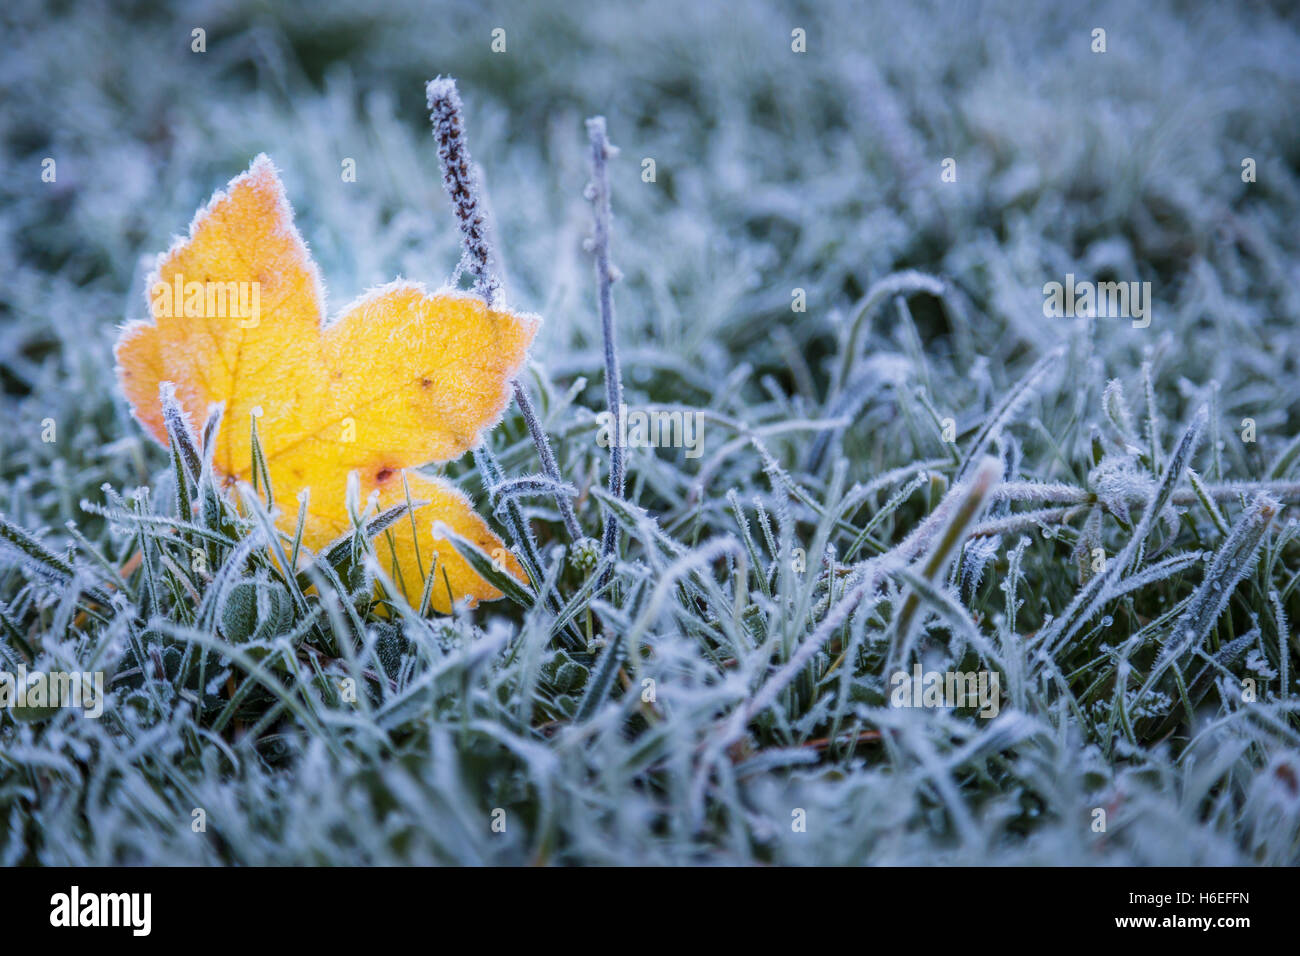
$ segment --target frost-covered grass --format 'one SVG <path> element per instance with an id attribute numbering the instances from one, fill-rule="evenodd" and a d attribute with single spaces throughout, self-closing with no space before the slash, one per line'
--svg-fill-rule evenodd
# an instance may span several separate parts
<path id="1" fill-rule="evenodd" d="M 1297 715 L 1300 447 L 1297 328 L 1300 317 L 1300 28 L 1268 4 L 1194 11 L 1182 4 L 1045 5 L 1030 16 L 1020 4 L 680 3 L 512 8 L 490 4 L 182 4 L 129 19 L 106 4 L 2 6 L 0 204 L 0 538 L 0 669 L 107 670 L 111 696 L 103 719 L 0 711 L 0 862 L 23 863 L 1295 863 L 1300 859 L 1300 720 Z M 207 488 L 145 437 L 112 384 L 115 327 L 144 313 L 142 256 L 160 251 L 207 197 L 263 150 L 275 159 L 336 305 L 398 274 L 438 285 L 461 257 L 424 106 L 424 81 L 440 73 L 458 77 L 471 149 L 483 172 L 507 302 L 546 317 L 524 382 L 542 419 L 586 536 L 615 521 L 617 560 L 606 582 L 595 542 L 575 551 L 552 499 L 517 499 L 537 538 L 541 577 L 530 592 L 450 618 L 420 620 L 402 606 L 375 607 L 365 548 L 342 549 L 328 571 L 290 581 L 264 547 L 265 516 L 223 501 L 179 527 L 177 480 L 199 501 Z M 601 113 L 622 153 L 610 163 L 617 332 L 627 405 L 705 410 L 704 453 L 630 448 L 625 503 L 607 493 L 608 451 L 595 442 L 606 367 L 591 259 L 586 118 Z M 999 714 L 889 707 L 888 674 L 915 659 L 931 670 L 996 670 L 1004 694 Z M 1043 284 L 1066 276 L 1152 282 L 1153 322 L 1043 318 Z M 490 437 L 491 455 L 457 461 L 448 472 L 489 511 L 480 462 L 495 460 L 507 479 L 542 471 L 523 419 L 515 409 Z M 192 543 L 208 549 L 208 575 L 191 570 Z M 1089 52 L 1094 26 L 1107 29 L 1108 53 Z M 192 28 L 207 29 L 207 53 L 190 53 Z M 808 53 L 791 53 L 791 29 L 807 30 Z M 492 28 L 506 28 L 507 53 L 490 52 Z M 957 159 L 957 182 L 939 181 L 944 157 Z M 57 182 L 40 181 L 42 158 L 56 158 Z M 1242 158 L 1257 161 L 1257 183 L 1242 183 Z"/>

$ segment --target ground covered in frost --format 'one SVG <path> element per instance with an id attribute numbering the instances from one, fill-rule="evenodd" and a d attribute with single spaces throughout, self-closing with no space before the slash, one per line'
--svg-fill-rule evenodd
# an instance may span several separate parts
<path id="1" fill-rule="evenodd" d="M 1299 387 L 1300 29 L 1281 3 L 1199 10 L 1183 4 L 985 4 L 567 3 L 562 5 L 281 3 L 50 4 L 3 5 L 0 213 L 0 669 L 105 669 L 111 694 L 103 718 L 0 711 L 0 863 L 1294 863 L 1300 860 L 1300 721 L 1296 712 L 1300 561 Z M 144 314 L 142 256 L 162 251 L 205 199 L 264 150 L 278 163 L 335 307 L 397 274 L 439 285 L 461 255 L 423 105 L 425 79 L 458 77 L 510 304 L 545 316 L 527 377 L 587 536 L 618 522 L 618 561 L 609 584 L 574 552 L 553 501 L 524 499 L 543 564 L 530 592 L 447 619 L 375 610 L 364 560 L 311 594 L 307 619 L 274 561 L 237 543 L 250 524 L 228 507 L 210 575 L 187 571 L 167 452 L 146 439 L 113 386 L 111 344 L 119 323 Z M 596 443 L 604 361 L 590 254 L 585 117 L 602 113 L 621 152 L 611 165 L 618 338 L 628 404 L 705 410 L 699 458 L 677 448 L 631 449 L 626 505 L 603 494 L 608 452 Z M 1152 283 L 1151 323 L 1043 316 L 1043 285 L 1067 277 Z M 891 707 L 889 675 L 917 661 L 927 670 L 997 673 L 1000 711 Z M 525 424 L 513 410 L 490 440 L 508 478 L 540 470 Z M 487 510 L 489 494 L 470 456 L 448 471 Z M 350 676 L 364 692 L 350 705 L 333 689 Z M 1091 52 L 1093 28 L 1106 29 L 1106 53 Z"/>

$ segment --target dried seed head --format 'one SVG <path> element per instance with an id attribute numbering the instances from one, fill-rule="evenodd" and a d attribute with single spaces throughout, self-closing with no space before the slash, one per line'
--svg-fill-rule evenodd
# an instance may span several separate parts
<path id="1" fill-rule="evenodd" d="M 480 210 L 472 163 L 464 136 L 461 101 L 453 78 L 439 76 L 426 84 L 427 101 L 442 170 L 444 187 L 450 199 L 463 236 L 469 268 L 476 281 L 476 291 L 491 304 L 495 304 L 500 284 L 493 274 L 490 247 L 487 240 L 484 218 Z"/>

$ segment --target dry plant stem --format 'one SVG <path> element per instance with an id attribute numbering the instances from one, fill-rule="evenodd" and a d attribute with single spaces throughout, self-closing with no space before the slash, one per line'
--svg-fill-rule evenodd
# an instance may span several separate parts
<path id="1" fill-rule="evenodd" d="M 427 102 L 443 175 L 443 185 L 452 203 L 461 232 L 464 251 L 470 269 L 476 280 L 476 291 L 485 298 L 490 306 L 495 306 L 500 287 L 491 270 L 491 253 L 486 236 L 484 219 L 479 207 L 469 152 L 465 141 L 461 102 L 454 79 L 439 77 L 428 82 L 426 88 Z"/>
<path id="2" fill-rule="evenodd" d="M 608 486 L 612 498 L 623 498 L 625 475 L 625 451 L 621 443 L 621 408 L 623 395 L 621 373 L 614 335 L 612 286 L 616 274 L 609 257 L 611 213 L 608 173 L 608 159 L 617 152 L 608 142 L 605 119 L 598 116 L 586 120 L 591 148 L 592 179 L 587 193 L 593 204 L 593 225 L 592 250 L 594 254 L 605 361 L 606 398 L 611 420 L 611 463 Z M 606 646 L 576 716 L 579 722 L 587 720 L 604 701 L 609 690 L 622 645 L 636 648 L 640 634 L 635 629 L 631 639 L 625 642 L 621 633 L 608 633 Z M 607 509 L 602 537 L 601 561 L 604 566 L 597 583 L 597 593 L 611 581 L 614 568 L 613 558 L 618 532 L 618 523 Z"/>
<path id="3" fill-rule="evenodd" d="M 428 107 L 443 173 L 443 184 L 451 201 L 460 227 L 467 264 L 475 279 L 475 290 L 493 307 L 497 306 L 500 295 L 500 283 L 491 268 L 493 259 L 475 186 L 471 161 L 464 134 L 461 103 L 454 79 L 439 77 L 429 82 L 426 88 Z M 583 536 L 570 500 L 560 489 L 564 484 L 552 449 L 526 388 L 516 379 L 512 384 L 513 393 L 538 452 L 544 472 L 557 488 L 555 499 L 567 532 L 572 540 L 577 541 Z M 508 502 L 506 507 L 511 523 L 519 526 L 512 529 L 521 546 L 527 546 L 526 521 L 517 502 Z M 492 452 L 485 444 L 476 455 L 499 477 L 500 469 Z"/>
<path id="4" fill-rule="evenodd" d="M 512 384 L 516 400 L 538 451 L 544 473 L 554 482 L 563 483 L 558 466 L 549 442 L 526 389 L 519 381 L 515 380 Z M 557 490 L 556 499 L 566 530 L 573 541 L 579 541 L 583 536 L 570 500 L 563 492 Z"/>
<path id="5" fill-rule="evenodd" d="M 611 435 L 621 436 L 620 418 L 623 394 L 620 365 L 614 337 L 614 316 L 612 296 L 612 286 L 615 276 L 610 260 L 611 203 L 608 176 L 608 159 L 616 152 L 608 141 L 604 117 L 597 116 L 586 121 L 591 147 L 592 180 L 591 184 L 594 220 L 593 245 L 604 350 L 607 406 L 611 417 Z M 625 450 L 617 438 L 611 442 L 610 495 L 623 498 L 625 478 Z M 617 523 L 607 515 L 602 540 L 602 557 L 612 554 L 617 534 Z M 602 574 L 602 586 L 612 573 L 612 563 Z"/>

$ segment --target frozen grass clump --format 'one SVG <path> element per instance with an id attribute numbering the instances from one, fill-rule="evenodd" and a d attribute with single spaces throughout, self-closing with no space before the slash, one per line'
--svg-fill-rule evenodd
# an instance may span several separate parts
<path id="1" fill-rule="evenodd" d="M 192 5 L 169 17 L 128 23 L 91 4 L 69 20 L 27 3 L 0 11 L 10 49 L 0 61 L 5 177 L 0 178 L 0 513 L 0 668 L 105 670 L 110 697 L 102 719 L 0 710 L 0 863 L 857 863 L 1294 864 L 1300 861 L 1300 730 L 1294 621 L 1300 616 L 1300 392 L 1297 382 L 1300 40 L 1295 22 L 1265 8 L 1187 13 L 1172 3 L 1023 14 L 1011 3 L 956 9 L 748 3 L 736 10 L 684 2 L 648 14 L 583 3 L 515 10 L 437 5 Z M 271 522 L 254 501 L 220 496 L 180 432 L 171 454 L 149 443 L 111 387 L 114 328 L 144 311 L 142 255 L 161 249 L 198 203 L 262 150 L 275 157 L 336 304 L 399 273 L 437 285 L 463 257 L 426 118 L 425 80 L 457 76 L 497 275 L 507 303 L 546 316 L 518 402 L 483 452 L 448 469 L 508 538 L 522 521 L 534 535 L 534 586 L 472 612 L 423 620 L 398 599 L 372 600 L 382 568 L 359 531 L 305 577 L 286 577 L 266 548 Z M 618 355 L 629 408 L 703 411 L 701 455 L 631 447 L 622 495 L 597 438 L 608 363 L 591 252 L 589 117 L 599 114 L 622 152 L 608 164 Z M 1151 282 L 1153 322 L 1044 318 L 1042 286 L 1066 276 Z M 891 672 L 922 668 L 998 674 L 1000 712 L 891 707 Z M 527 404 L 571 490 L 577 538 L 521 408 Z M 206 28 L 208 53 L 191 53 L 189 29 Z M 1107 53 L 1089 51 L 1093 27 L 1107 29 Z M 791 52 L 792 29 L 807 30 L 808 54 Z M 207 575 L 191 569 L 193 546 L 206 550 Z M 493 28 L 506 29 L 507 53 L 490 50 Z M 57 159 L 57 181 L 40 181 L 44 157 Z"/>

